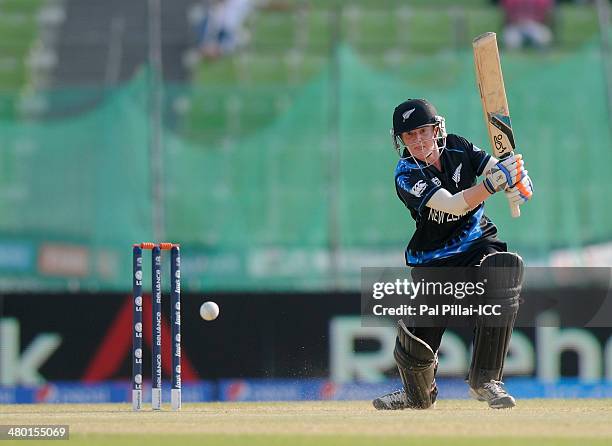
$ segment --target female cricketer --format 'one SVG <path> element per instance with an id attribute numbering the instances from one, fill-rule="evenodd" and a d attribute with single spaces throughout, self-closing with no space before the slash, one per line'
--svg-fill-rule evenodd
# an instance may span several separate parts
<path id="1" fill-rule="evenodd" d="M 395 170 L 395 184 L 397 195 L 410 212 L 416 223 L 416 229 L 405 251 L 406 264 L 412 268 L 429 267 L 478 267 L 484 272 L 500 267 L 509 272 L 508 277 L 502 277 L 498 274 L 490 274 L 485 297 L 503 303 L 504 316 L 493 322 L 486 317 L 476 317 L 474 333 L 474 347 L 468 377 L 471 397 L 487 402 L 490 408 L 509 408 L 515 406 L 515 399 L 505 390 L 502 380 L 503 364 L 507 353 L 516 314 L 523 273 L 523 262 L 519 255 L 507 252 L 507 244 L 497 238 L 497 228 L 484 213 L 484 201 L 502 190 L 510 202 L 521 205 L 531 198 L 533 187 L 521 155 L 513 155 L 500 161 L 491 156 L 461 136 L 447 133 L 444 119 L 428 101 L 421 99 L 410 99 L 395 107 L 392 132 L 393 144 L 400 157 Z M 373 400 L 373 406 L 380 410 L 413 409 L 427 409 L 434 405 L 437 395 L 435 379 L 438 363 L 437 353 L 446 326 L 409 327 L 400 319 L 394 354 L 404 388 Z M 482 175 L 483 181 L 476 181 Z"/>

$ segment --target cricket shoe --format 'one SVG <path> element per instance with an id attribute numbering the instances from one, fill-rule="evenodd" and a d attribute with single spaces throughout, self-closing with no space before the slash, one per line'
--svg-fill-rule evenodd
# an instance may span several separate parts
<path id="1" fill-rule="evenodd" d="M 384 395 L 372 401 L 373 406 L 378 410 L 397 410 L 410 409 L 414 408 L 407 400 L 405 391 L 403 388 Z M 433 402 L 432 407 L 435 407 L 435 403 L 438 391 L 435 381 L 431 393 Z"/>
<path id="2" fill-rule="evenodd" d="M 405 409 L 409 407 L 407 402 L 405 390 L 401 389 L 396 391 L 389 393 L 377 398 L 372 401 L 373 406 L 378 410 L 401 410 Z"/>
<path id="3" fill-rule="evenodd" d="M 511 408 L 516 405 L 516 400 L 503 388 L 503 382 L 495 380 L 490 381 L 485 383 L 480 387 L 478 389 L 470 388 L 470 396 L 479 401 L 487 402 L 488 406 L 494 409 L 502 409 Z"/>

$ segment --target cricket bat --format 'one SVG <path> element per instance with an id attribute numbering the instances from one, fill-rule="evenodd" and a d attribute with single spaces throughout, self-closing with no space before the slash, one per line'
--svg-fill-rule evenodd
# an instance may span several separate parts
<path id="1" fill-rule="evenodd" d="M 515 144 L 501 67 L 500 58 L 497 44 L 496 33 L 488 32 L 476 37 L 473 41 L 474 58 L 477 81 L 490 141 L 494 156 L 499 159 L 512 155 L 515 148 Z M 520 209 L 518 205 L 511 206 L 511 213 L 513 217 L 520 217 Z"/>

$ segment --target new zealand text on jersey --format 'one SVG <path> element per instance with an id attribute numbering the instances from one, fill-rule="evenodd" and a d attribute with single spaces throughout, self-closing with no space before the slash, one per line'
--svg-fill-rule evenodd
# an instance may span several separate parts
<path id="1" fill-rule="evenodd" d="M 442 211 L 431 208 L 429 208 L 428 220 L 440 224 L 456 221 L 460 220 L 463 216 L 467 214 L 467 212 L 459 215 L 455 215 Z"/>

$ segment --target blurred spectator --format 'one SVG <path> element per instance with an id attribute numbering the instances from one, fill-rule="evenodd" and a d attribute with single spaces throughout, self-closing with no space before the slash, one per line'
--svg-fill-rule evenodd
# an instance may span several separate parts
<path id="1" fill-rule="evenodd" d="M 199 50 L 202 56 L 209 59 L 215 59 L 222 55 L 233 52 L 245 39 L 245 32 L 243 28 L 243 24 L 255 6 L 253 0 L 203 0 L 204 12 L 203 16 L 198 27 L 198 44 Z"/>
<path id="2" fill-rule="evenodd" d="M 552 43 L 552 32 L 550 26 L 552 24 L 553 12 L 555 5 L 555 0 L 501 0 L 500 4 L 505 16 L 505 25 L 503 37 L 505 46 L 510 49 L 515 49 L 525 47 L 546 48 Z"/>

